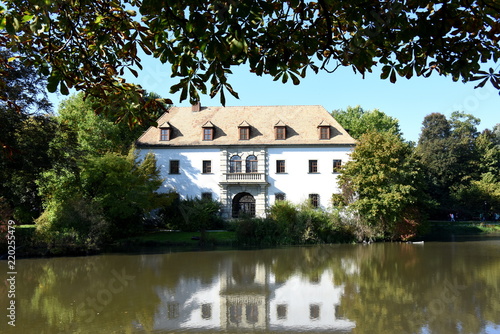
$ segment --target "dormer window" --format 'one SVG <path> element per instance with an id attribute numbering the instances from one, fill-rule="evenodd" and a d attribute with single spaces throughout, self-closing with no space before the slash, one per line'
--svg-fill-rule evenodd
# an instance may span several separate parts
<path id="1" fill-rule="evenodd" d="M 280 120 L 279 122 L 275 124 L 274 129 L 275 127 L 275 139 L 278 140 L 285 140 L 286 138 L 286 124 L 282 121 Z"/>
<path id="2" fill-rule="evenodd" d="M 203 131 L 203 140 L 206 141 L 212 141 L 213 139 L 213 128 L 204 128 Z"/>
<path id="3" fill-rule="evenodd" d="M 209 121 L 202 126 L 203 130 L 203 141 L 212 141 L 214 138 L 215 127 L 213 123 Z"/>
<path id="4" fill-rule="evenodd" d="M 251 126 L 245 121 L 238 126 L 239 130 L 239 140 L 249 140 L 250 138 L 250 130 Z"/>
<path id="5" fill-rule="evenodd" d="M 170 141 L 172 132 L 171 129 L 172 129 L 170 124 L 167 122 L 166 122 L 159 126 L 160 130 L 160 141 Z"/>
<path id="6" fill-rule="evenodd" d="M 331 138 L 331 126 L 327 123 L 324 121 L 323 121 L 318 125 L 319 133 L 319 139 L 323 140 L 327 140 Z"/>

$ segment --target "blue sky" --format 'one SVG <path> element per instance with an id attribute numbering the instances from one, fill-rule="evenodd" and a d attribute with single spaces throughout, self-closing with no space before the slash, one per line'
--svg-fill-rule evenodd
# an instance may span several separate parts
<path id="1" fill-rule="evenodd" d="M 476 82 L 463 83 L 454 81 L 449 77 L 432 76 L 428 78 L 413 77 L 409 80 L 398 77 L 398 81 L 394 84 L 387 80 L 381 80 L 378 72 L 368 73 L 364 79 L 349 68 L 340 68 L 334 73 L 321 72 L 315 75 L 311 70 L 299 86 L 294 86 L 290 80 L 285 84 L 274 80 L 269 76 L 258 77 L 243 66 L 233 68 L 233 73 L 228 80 L 239 94 L 240 99 L 235 99 L 227 92 L 226 97 L 226 106 L 278 105 L 321 105 L 330 111 L 359 105 L 366 110 L 378 109 L 398 120 L 405 140 L 417 141 L 421 130 L 421 125 L 425 116 L 434 112 L 439 112 L 449 117 L 453 111 L 463 111 L 481 119 L 479 130 L 492 127 L 500 121 L 500 95 L 488 83 L 484 88 L 474 89 Z M 170 86 L 176 83 L 178 79 L 170 78 L 169 65 L 162 65 L 159 61 L 143 56 L 144 69 L 137 79 L 131 75 L 126 76 L 127 81 L 139 84 L 148 91 L 157 93 L 163 97 L 171 99 L 176 106 L 190 106 L 188 101 L 179 102 L 179 94 L 169 94 Z M 219 96 L 212 99 L 208 96 L 201 96 L 201 104 L 205 106 L 221 106 Z M 54 102 L 62 98 L 53 96 Z"/>

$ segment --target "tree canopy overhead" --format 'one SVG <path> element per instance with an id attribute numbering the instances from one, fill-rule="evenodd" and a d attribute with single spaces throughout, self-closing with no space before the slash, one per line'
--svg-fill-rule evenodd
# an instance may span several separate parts
<path id="1" fill-rule="evenodd" d="M 181 100 L 198 101 L 200 93 L 220 96 L 221 102 L 225 103 L 224 91 L 238 97 L 228 81 L 232 66 L 246 63 L 256 75 L 267 74 L 283 82 L 290 80 L 296 85 L 309 72 L 322 70 L 333 72 L 338 66 L 347 66 L 363 76 L 376 66 L 380 68 L 382 78 L 395 82 L 398 77 L 429 76 L 433 73 L 451 76 L 452 80 L 477 81 L 480 88 L 488 82 L 500 90 L 500 72 L 483 64 L 497 63 L 500 56 L 500 6 L 497 0 L 453 0 L 434 2 L 420 0 L 404 1 L 354 0 L 350 1 L 332 0 L 307 1 L 301 0 L 256 0 L 252 1 L 214 0 L 52 0 L 7 0 L 0 5 L 0 45 L 20 54 L 19 61 L 35 66 L 48 77 L 48 89 L 66 94 L 72 88 L 115 101 L 133 95 L 138 102 L 143 102 L 141 88 L 121 79 L 126 71 L 135 72 L 141 65 L 139 50 L 171 66 L 172 75 L 180 80 L 171 88 L 172 92 L 181 91 Z"/>

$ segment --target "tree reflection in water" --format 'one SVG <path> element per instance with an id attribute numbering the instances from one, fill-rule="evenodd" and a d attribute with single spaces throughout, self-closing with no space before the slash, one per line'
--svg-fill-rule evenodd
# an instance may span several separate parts
<path id="1" fill-rule="evenodd" d="M 17 291 L 17 332 L 11 330 L 5 322 L 0 323 L 0 333 L 102 333 L 107 332 L 152 333 L 191 331 L 225 332 L 235 330 L 282 333 L 300 332 L 405 333 L 480 333 L 500 331 L 500 240 L 476 242 L 430 243 L 423 245 L 402 244 L 330 245 L 264 250 L 212 252 L 193 252 L 145 255 L 108 255 L 91 257 L 18 260 Z M 7 299 L 2 297 L 0 308 L 7 309 Z M 1 285 L 0 295 L 7 296 L 6 286 Z"/>

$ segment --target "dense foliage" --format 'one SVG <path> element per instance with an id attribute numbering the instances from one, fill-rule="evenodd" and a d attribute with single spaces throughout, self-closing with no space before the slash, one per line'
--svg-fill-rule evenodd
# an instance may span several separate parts
<path id="1" fill-rule="evenodd" d="M 377 109 L 365 111 L 359 106 L 354 107 L 349 107 L 345 110 L 339 109 L 332 111 L 332 115 L 353 138 L 358 139 L 364 134 L 368 132 L 388 132 L 395 135 L 401 135 L 398 120 L 389 116 Z"/>
<path id="2" fill-rule="evenodd" d="M 140 105 L 137 114 L 118 108 L 123 116 L 132 123 L 144 121 L 144 110 L 161 107 L 157 100 L 145 101 L 142 88 L 122 80 L 125 71 L 135 73 L 141 66 L 140 52 L 159 59 L 163 63 L 171 65 L 172 75 L 180 80 L 172 88 L 172 92 L 181 91 L 181 100 L 199 101 L 199 93 L 219 94 L 224 105 L 226 91 L 237 97 L 228 80 L 232 66 L 247 64 L 256 75 L 270 75 L 276 80 L 298 84 L 308 71 L 333 71 L 340 66 L 346 66 L 363 75 L 377 66 L 381 69 L 381 78 L 395 82 L 398 76 L 410 79 L 414 76 L 449 75 L 455 81 L 479 81 L 478 87 L 489 83 L 500 90 L 500 73 L 481 64 L 498 62 L 500 56 L 499 37 L 500 8 L 497 2 L 489 0 L 462 1 L 455 0 L 438 3 L 423 1 L 380 1 L 376 0 L 330 1 L 271 0 L 245 1 L 184 0 L 180 1 L 145 0 L 87 0 L 77 1 L 10 0 L 1 2 L 0 13 L 1 44 L 13 52 L 22 63 L 35 68 L 48 76 L 48 89 L 66 94 L 73 88 L 104 99 L 103 108 L 110 112 L 127 100 Z"/>
<path id="3" fill-rule="evenodd" d="M 44 173 L 39 182 L 40 190 L 45 200 L 45 211 L 36 221 L 38 230 L 44 239 L 55 245 L 68 244 L 91 249 L 97 248 L 106 242 L 143 231 L 142 219 L 149 211 L 155 208 L 155 192 L 161 184 L 154 157 L 148 154 L 140 163 L 136 154 L 132 150 L 129 155 L 125 155 L 109 152 L 99 157 L 90 157 L 83 161 L 78 161 L 77 170 L 52 170 Z"/>
<path id="4" fill-rule="evenodd" d="M 286 201 L 278 201 L 271 208 L 267 218 L 244 218 L 236 224 L 236 234 L 237 242 L 242 245 L 271 245 L 310 244 L 361 241 L 365 236 L 360 234 L 354 221 L 346 217 L 341 218 L 339 211 L 327 212 L 313 208 L 308 202 L 301 205 L 296 205 Z"/>
<path id="5" fill-rule="evenodd" d="M 499 184 L 500 172 L 500 149 L 498 124 L 480 134 L 477 130 L 480 120 L 474 116 L 460 112 L 453 112 L 449 119 L 443 114 L 435 113 L 425 117 L 417 146 L 404 142 L 399 132 L 397 121 L 377 110 L 365 112 L 359 107 L 333 111 L 333 114 L 342 126 L 349 129 L 358 142 L 349 162 L 342 169 L 340 178 L 343 190 L 343 195 L 335 194 L 332 199 L 334 206 L 344 205 L 358 215 L 360 220 L 378 230 L 378 234 L 386 237 L 403 239 L 412 237 L 427 217 L 440 220 L 450 219 L 452 213 L 454 219 L 473 219 L 490 220 L 497 219 L 500 209 Z"/>
<path id="6" fill-rule="evenodd" d="M 481 218 L 490 219 L 493 214 L 500 212 L 498 192 L 500 169 L 500 149 L 497 133 L 486 129 L 481 135 L 477 130 L 480 120 L 470 115 L 458 112 L 454 112 L 448 120 L 445 115 L 436 113 L 428 115 L 424 120 L 421 134 L 416 151 L 424 167 L 426 183 L 430 194 L 435 201 L 439 203 L 438 210 L 432 213 L 433 217 L 439 219 L 445 219 L 448 215 L 453 214 L 465 219 L 477 219 Z"/>
<path id="7" fill-rule="evenodd" d="M 225 226 L 220 216 L 221 206 L 220 202 L 207 199 L 193 198 L 183 199 L 175 192 L 161 194 L 160 206 L 154 216 L 158 227 L 167 228 L 173 230 L 187 231 L 191 232 L 196 231 L 205 231 L 210 229 L 214 230 L 223 229 Z"/>
<path id="8" fill-rule="evenodd" d="M 340 178 L 340 183 L 344 191 L 345 199 L 350 208 L 356 212 L 367 225 L 376 227 L 383 234 L 390 238 L 405 239 L 416 234 L 416 225 L 421 222 L 424 214 L 430 205 L 425 192 L 421 165 L 414 155 L 410 144 L 403 142 L 398 136 L 385 132 L 368 132 L 361 136 L 357 145 L 351 156 L 352 160 L 345 165 Z"/>
<path id="9" fill-rule="evenodd" d="M 58 160 L 57 156 L 50 157 L 49 141 L 56 131 L 56 123 L 50 116 L 52 109 L 45 90 L 46 81 L 44 77 L 39 75 L 35 69 L 16 62 L 7 64 L 3 61 L 13 54 L 1 49 L 0 54 L 0 75 L 3 79 L 0 84 L 0 199 L 6 208 L 13 212 L 14 217 L 21 220 L 31 220 L 39 215 L 41 211 L 41 200 L 37 193 L 36 185 L 34 181 L 39 173 L 50 168 Z M 0 213 L 0 220 L 4 220 L 5 216 Z"/>

